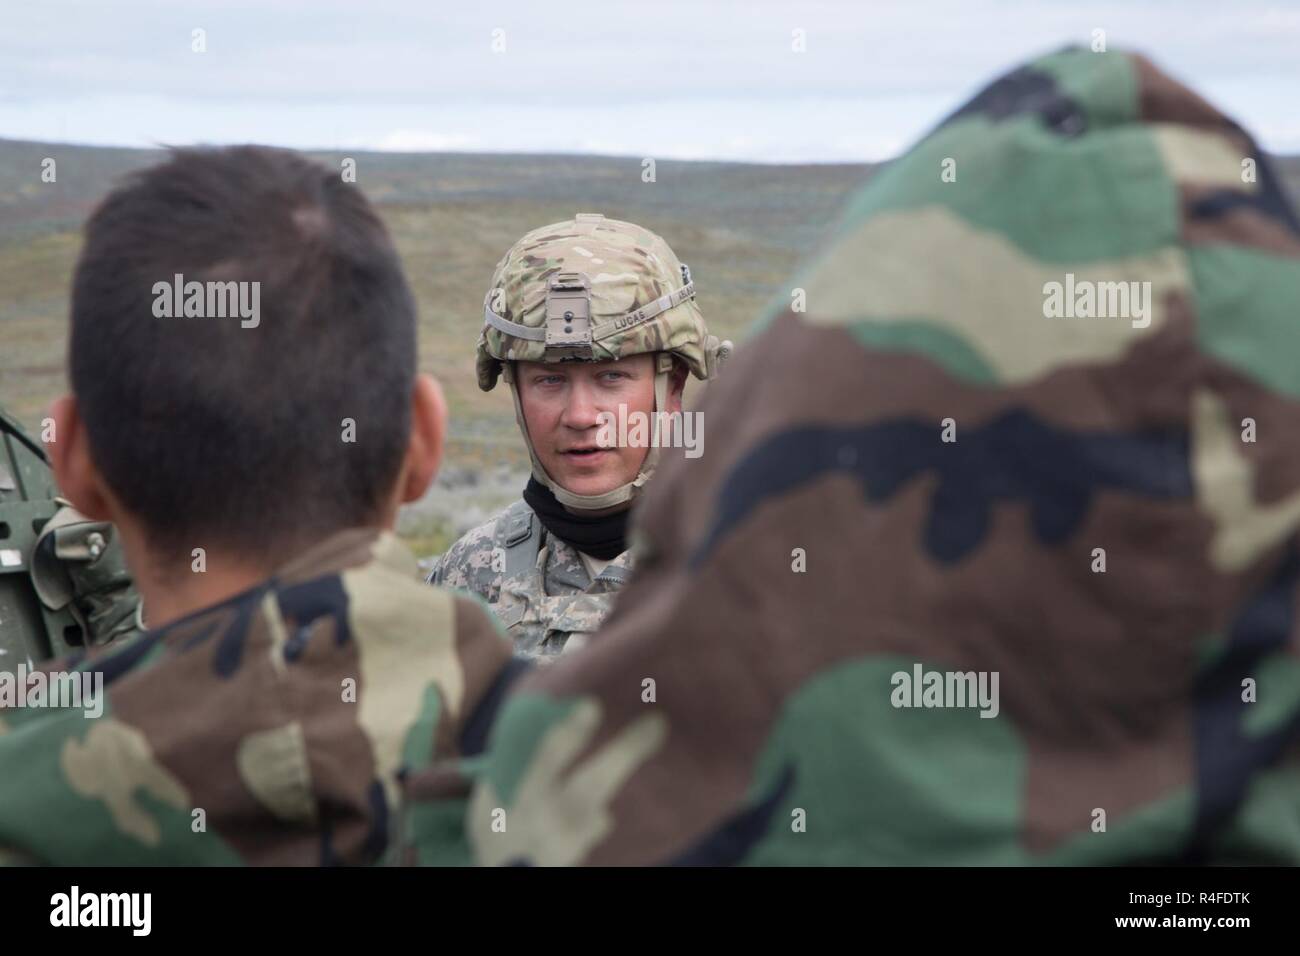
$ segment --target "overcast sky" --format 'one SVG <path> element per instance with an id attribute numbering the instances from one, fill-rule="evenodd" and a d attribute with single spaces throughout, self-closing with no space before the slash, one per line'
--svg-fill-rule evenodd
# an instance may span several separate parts
<path id="1" fill-rule="evenodd" d="M 566 2 L 339 0 L 0 0 L 0 137 L 118 145 L 261 142 L 290 146 L 426 150 L 599 153 L 668 158 L 718 158 L 777 162 L 876 160 L 895 154 L 984 83 L 1023 59 L 1073 43 L 1089 44 L 1095 28 L 1105 29 L 1108 45 L 1142 50 L 1250 128 L 1269 150 L 1300 153 L 1300 4 L 1235 0 L 1161 0 L 1087 3 L 968 0 L 777 2 L 770 0 L 573 0 Z M 205 30 L 206 53 L 192 52 L 193 30 Z M 791 50 L 796 29 L 805 31 L 806 53 Z"/>

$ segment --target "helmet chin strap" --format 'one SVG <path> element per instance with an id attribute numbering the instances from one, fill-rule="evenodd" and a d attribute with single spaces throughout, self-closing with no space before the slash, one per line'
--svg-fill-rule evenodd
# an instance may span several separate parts
<path id="1" fill-rule="evenodd" d="M 527 428 L 514 372 L 514 363 L 506 361 L 503 365 L 503 377 L 511 390 L 517 422 L 529 453 L 534 478 L 550 490 L 562 505 L 574 511 L 598 511 L 613 508 L 634 500 L 650 479 L 657 465 L 662 440 L 659 415 L 651 415 L 652 433 L 650 447 L 635 479 L 600 495 L 578 495 L 567 490 L 549 476 L 537 455 Z M 673 366 L 670 353 L 657 353 L 654 389 L 656 412 L 666 409 L 669 385 Z"/>

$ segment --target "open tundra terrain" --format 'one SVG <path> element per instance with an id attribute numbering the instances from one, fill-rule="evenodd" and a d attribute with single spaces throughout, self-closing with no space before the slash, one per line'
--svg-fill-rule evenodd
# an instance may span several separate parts
<path id="1" fill-rule="evenodd" d="M 518 496 L 527 475 L 527 458 L 517 434 L 508 390 L 480 393 L 474 378 L 474 346 L 482 319 L 482 301 L 495 264 L 510 245 L 528 230 L 585 211 L 635 221 L 660 233 L 692 269 L 704 313 L 716 334 L 736 339 L 770 302 L 790 294 L 786 286 L 796 267 L 831 226 L 844 197 L 869 174 L 870 167 L 851 165 L 783 166 L 657 161 L 654 182 L 644 182 L 642 158 L 349 152 L 312 154 L 336 169 L 347 156 L 356 160 L 357 183 L 378 206 L 396 241 L 420 308 L 420 367 L 441 380 L 451 409 L 451 442 L 439 482 L 422 501 L 405 509 L 398 528 L 420 554 L 437 553 L 459 534 Z M 0 140 L 0 404 L 35 430 L 48 403 L 63 390 L 69 283 L 80 246 L 79 225 L 122 174 L 161 159 L 160 151 L 72 146 Z M 42 161 L 55 159 L 56 182 L 41 182 Z"/>
<path id="2" fill-rule="evenodd" d="M 456 536 L 517 496 L 528 473 L 526 456 L 516 434 L 512 405 L 504 386 L 484 395 L 475 385 L 474 350 L 487 283 L 501 254 L 527 230 L 586 211 L 634 221 L 660 233 L 693 271 L 702 309 L 714 333 L 739 341 L 749 323 L 776 301 L 789 301 L 792 274 L 832 227 L 844 198 L 872 172 L 870 165 L 779 165 L 662 161 L 655 164 L 653 183 L 644 181 L 641 157 L 355 153 L 314 153 L 332 168 L 354 158 L 358 184 L 380 208 L 401 254 L 420 306 L 420 367 L 441 379 L 453 416 L 448 454 L 438 483 L 423 500 L 405 509 L 398 528 L 420 555 L 439 552 Z M 35 430 L 48 403 L 63 390 L 69 282 L 80 246 L 79 224 L 122 174 L 161 159 L 160 151 L 72 146 L 0 140 L 0 404 Z M 1278 161 L 1291 196 L 1300 198 L 1300 158 Z M 42 162 L 55 159 L 56 182 L 42 182 Z"/>

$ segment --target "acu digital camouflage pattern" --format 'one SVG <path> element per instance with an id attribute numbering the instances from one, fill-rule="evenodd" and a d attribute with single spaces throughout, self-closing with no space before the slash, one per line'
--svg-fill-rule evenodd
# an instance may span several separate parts
<path id="1" fill-rule="evenodd" d="M 827 251 L 792 285 L 806 288 L 807 313 L 775 315 L 700 407 L 713 423 L 707 456 L 664 466 L 637 516 L 639 570 L 597 641 L 522 682 L 501 715 L 466 808 L 452 806 L 466 781 L 432 774 L 414 781 L 416 856 L 427 862 L 468 857 L 484 863 L 1111 864 L 1168 860 L 1300 864 L 1300 645 L 1296 642 L 1300 507 L 1300 229 L 1260 151 L 1240 129 L 1138 56 L 1069 51 L 1042 58 L 994 83 L 857 194 Z M 932 670 L 1000 672 L 1000 715 L 984 720 L 976 709 L 893 709 L 891 675 L 919 663 Z M 1153 320 L 1044 318 L 1044 284 L 1076 278 L 1152 282 Z M 468 828 L 469 852 L 457 847 L 453 816 Z M 1258 181 L 1243 182 L 1244 158 L 1258 161 Z M 1257 442 L 1241 441 L 1243 418 L 1257 423 Z M 957 442 L 942 443 L 943 419 L 955 419 Z M 791 572 L 794 549 L 806 551 L 806 573 Z M 956 159 L 956 182 L 942 181 L 943 159 Z M 1245 679 L 1257 682 L 1257 703 L 1242 702 Z M 1106 573 L 1094 573 L 1094 548 L 1105 548 Z M 505 832 L 493 832 L 493 809 L 505 810 Z M 1097 808 L 1106 811 L 1106 832 L 1092 832 Z"/>
<path id="2" fill-rule="evenodd" d="M 513 642 L 516 655 L 546 660 L 584 645 L 609 614 L 615 597 L 633 568 L 630 550 L 615 557 L 593 580 L 577 549 L 543 528 L 541 545 L 535 565 L 516 575 L 507 575 L 501 530 L 507 510 L 464 535 L 437 562 L 429 577 L 430 583 L 474 593 L 487 602 Z"/>
<path id="3" fill-rule="evenodd" d="M 601 338 L 594 338 L 614 321 L 684 287 L 680 261 L 662 238 L 638 225 L 593 214 L 580 214 L 577 218 L 535 229 L 520 239 L 498 262 L 485 303 L 504 319 L 527 327 L 544 328 L 549 279 L 560 272 L 584 272 L 590 281 L 590 301 L 593 342 L 591 360 L 599 361 L 657 352 L 671 352 L 681 356 L 698 379 L 708 379 L 717 363 L 718 339 L 709 335 L 696 301 L 690 298 L 651 320 Z M 478 345 L 477 370 L 479 387 L 491 391 L 500 373 L 502 361 L 551 361 L 545 342 L 514 337 L 492 326 L 484 326 Z"/>
<path id="4" fill-rule="evenodd" d="M 475 713 L 494 677 L 510 659 L 509 647 L 477 601 L 423 585 L 413 558 L 391 535 L 360 529 L 337 534 L 287 565 L 267 584 L 166 627 L 117 644 L 71 666 L 102 672 L 107 700 L 101 717 L 85 717 L 83 710 L 0 709 L 0 860 L 60 864 L 370 864 L 385 858 L 400 810 L 399 776 L 439 758 L 456 756 L 483 733 Z"/>

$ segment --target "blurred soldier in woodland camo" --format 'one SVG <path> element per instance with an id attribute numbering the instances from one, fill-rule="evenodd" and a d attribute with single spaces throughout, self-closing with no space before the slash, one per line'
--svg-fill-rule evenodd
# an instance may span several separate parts
<path id="1" fill-rule="evenodd" d="M 0 705 L 0 860 L 62 864 L 365 864 L 384 859 L 398 818 L 401 775 L 480 744 L 479 704 L 511 657 L 509 644 L 479 602 L 424 585 L 414 559 L 390 532 L 399 503 L 421 496 L 440 462 L 446 410 L 437 383 L 416 373 L 416 308 L 386 230 L 359 190 L 332 171 L 286 151 L 246 148 L 178 151 L 167 162 L 134 175 L 103 202 L 89 220 L 72 293 L 69 375 L 73 392 L 54 406 L 55 440 L 48 446 L 59 488 L 89 519 L 114 522 L 145 605 L 148 631 L 51 665 L 102 678 L 103 693 L 95 708 Z M 257 314 L 245 320 L 213 299 L 256 289 Z M 177 283 L 184 292 L 183 314 L 165 302 Z"/>
<path id="2" fill-rule="evenodd" d="M 853 198 L 831 244 L 790 286 L 806 290 L 807 311 L 774 314 L 701 405 L 710 422 L 709 454 L 664 466 L 636 516 L 638 575 L 591 646 L 523 679 L 505 702 L 485 761 L 413 780 L 415 855 L 425 862 L 576 864 L 1115 864 L 1159 861 L 1300 864 L 1300 645 L 1296 603 L 1300 574 L 1300 224 L 1254 141 L 1200 98 L 1134 55 L 1069 51 L 1041 58 L 993 83 Z M 979 709 L 950 692 L 979 682 L 999 692 Z M 449 801 L 469 793 L 462 834 L 448 827 Z"/>
<path id="3" fill-rule="evenodd" d="M 471 591 L 487 601 L 513 638 L 517 654 L 545 659 L 578 648 L 604 620 L 633 567 L 625 535 L 630 507 L 652 476 L 668 438 L 655 412 L 680 413 L 687 372 L 710 379 L 732 347 L 708 334 L 688 270 L 661 238 L 638 225 L 581 213 L 575 219 L 535 229 L 516 243 L 499 263 L 485 301 L 485 322 L 478 344 L 478 383 L 487 392 L 501 376 L 512 390 L 519 426 L 533 465 L 522 499 L 454 543 L 429 575 L 433 583 Z M 602 422 L 637 420 L 653 425 L 637 440 L 611 446 L 602 436 Z M 609 426 L 604 433 L 613 440 L 618 429 Z M 630 427 L 621 436 L 637 436 Z"/>

